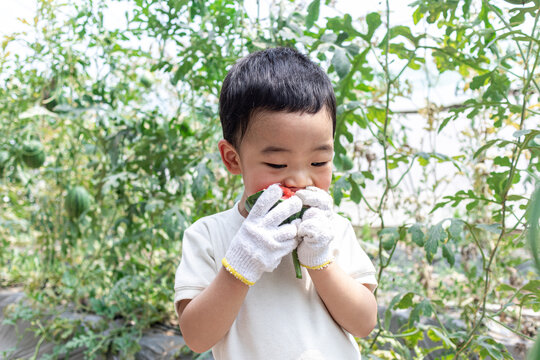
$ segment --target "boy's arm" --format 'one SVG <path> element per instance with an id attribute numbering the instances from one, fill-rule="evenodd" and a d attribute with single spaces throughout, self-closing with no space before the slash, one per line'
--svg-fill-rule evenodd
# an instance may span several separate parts
<path id="1" fill-rule="evenodd" d="M 216 343 L 226 335 L 235 320 L 247 294 L 249 287 L 242 282 L 238 280 L 222 267 L 216 277 L 209 286 L 193 299 L 189 300 L 183 300 L 178 303 L 177 302 L 180 328 L 185 341 L 189 348 L 196 352 L 201 353 L 206 351 L 213 347 Z"/>
<path id="2" fill-rule="evenodd" d="M 377 303 L 373 294 L 368 287 L 357 282 L 335 263 L 331 263 L 323 269 L 311 270 L 308 271 L 318 293 L 332 317 L 342 327 L 353 335 L 359 337 L 364 337 L 368 336 L 375 326 L 377 322 Z"/>
<path id="3" fill-rule="evenodd" d="M 291 253 L 298 245 L 296 224 L 281 224 L 288 218 L 301 210 L 302 202 L 298 197 L 292 197 L 274 206 L 283 195 L 281 188 L 275 184 L 267 188 L 257 201 L 233 238 L 222 262 L 223 266 L 208 287 L 190 301 L 181 301 L 178 309 L 180 328 L 187 345 L 194 351 L 203 352 L 211 348 L 226 335 L 236 318 L 250 286 L 254 284 L 264 272 L 271 272 L 278 266 L 284 256 Z"/>
<path id="4" fill-rule="evenodd" d="M 350 333 L 356 336 L 363 337 L 368 336 L 377 322 L 377 304 L 374 296 L 367 287 L 357 282 L 335 263 L 329 246 L 334 237 L 332 218 L 333 200 L 326 191 L 313 187 L 309 187 L 304 190 L 297 191 L 296 195 L 302 199 L 303 204 L 310 207 L 304 214 L 298 228 L 298 235 L 303 239 L 298 248 L 299 262 L 307 268 L 318 293 L 334 320 Z"/>

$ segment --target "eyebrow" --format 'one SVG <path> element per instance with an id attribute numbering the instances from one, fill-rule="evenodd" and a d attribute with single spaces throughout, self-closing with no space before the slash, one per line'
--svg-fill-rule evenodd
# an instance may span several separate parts
<path id="1" fill-rule="evenodd" d="M 265 154 L 272 153 L 287 152 L 291 152 L 291 150 L 284 148 L 276 146 L 271 145 L 266 147 L 265 147 L 261 152 Z M 322 145 L 321 145 L 314 148 L 313 151 L 326 151 L 330 152 L 333 151 L 333 147 L 331 145 L 326 144 Z"/>
<path id="2" fill-rule="evenodd" d="M 270 145 L 270 146 L 265 147 L 261 152 L 266 154 L 267 153 L 287 152 L 291 152 L 288 149 L 275 146 Z"/>
<path id="3" fill-rule="evenodd" d="M 314 151 L 329 151 L 329 152 L 333 151 L 333 146 L 326 144 L 322 145 L 321 145 L 315 148 Z"/>

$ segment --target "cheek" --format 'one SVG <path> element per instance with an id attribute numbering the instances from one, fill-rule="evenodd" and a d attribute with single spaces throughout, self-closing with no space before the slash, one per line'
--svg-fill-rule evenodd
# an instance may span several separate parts
<path id="1" fill-rule="evenodd" d="M 320 173 L 317 179 L 317 183 L 316 186 L 324 190 L 328 191 L 331 185 L 332 177 L 332 170 L 333 169 L 329 168 L 324 171 Z"/>
<path id="2" fill-rule="evenodd" d="M 247 192 L 249 193 L 248 196 L 261 190 L 266 188 L 272 184 L 281 182 L 281 179 L 277 178 L 268 172 L 263 169 L 258 169 L 258 171 L 254 171 L 250 173 L 249 179 L 243 179 L 247 182 L 245 184 Z"/>

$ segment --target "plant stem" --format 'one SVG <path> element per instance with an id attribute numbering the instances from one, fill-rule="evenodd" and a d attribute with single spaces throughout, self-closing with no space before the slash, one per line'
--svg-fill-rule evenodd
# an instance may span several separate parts
<path id="1" fill-rule="evenodd" d="M 381 222 L 381 230 L 385 228 L 383 210 L 384 203 L 388 192 L 391 187 L 389 176 L 389 169 L 387 147 L 387 132 L 389 120 L 390 91 L 392 84 L 389 71 L 389 52 L 390 18 L 389 14 L 390 10 L 388 0 L 386 0 L 386 22 L 387 32 L 385 48 L 385 64 L 384 69 L 386 81 L 386 101 L 385 118 L 382 135 L 379 140 L 383 146 L 385 174 L 385 188 L 381 197 L 377 210 L 378 215 Z M 380 280 L 385 267 L 382 257 L 383 250 L 382 245 L 382 241 L 379 241 L 379 266 L 378 280 Z M 375 295 L 376 295 L 378 289 L 375 289 Z"/>
<path id="2" fill-rule="evenodd" d="M 528 340 L 534 341 L 535 339 L 524 334 L 512 328 L 500 321 L 495 319 L 493 316 L 487 315 L 486 317 L 493 321 L 502 326 L 513 333 Z"/>
<path id="3" fill-rule="evenodd" d="M 489 287 L 491 267 L 495 259 L 499 245 L 507 233 L 506 224 L 507 196 L 512 186 L 518 162 L 524 145 L 526 145 L 527 137 L 525 137 L 523 143 L 517 142 L 512 152 L 512 159 L 509 172 L 509 176 L 501 195 L 501 232 L 498 237 L 494 247 L 491 251 L 487 265 L 485 269 L 485 276 L 483 293 L 482 298 L 482 302 L 479 319 L 475 320 L 475 324 L 467 336 L 467 341 L 463 344 L 459 346 L 456 356 L 457 359 L 470 343 L 486 315 L 486 310 L 487 298 L 489 291 Z M 523 102 L 519 129 L 523 128 L 524 123 L 526 116 L 526 109 L 528 97 L 527 95 L 528 89 L 531 83 L 531 79 L 538 62 L 540 46 L 536 53 L 535 61 L 526 81 L 523 90 Z M 526 62 L 524 65 L 527 73 L 528 67 Z M 521 48 L 520 51 L 523 56 Z"/>
<path id="4" fill-rule="evenodd" d="M 294 249 L 292 253 L 294 267 L 295 267 L 296 278 L 301 279 L 302 279 L 302 271 L 298 256 L 297 251 L 297 249 Z"/>
<path id="5" fill-rule="evenodd" d="M 386 82 L 386 102 L 385 117 L 382 135 L 379 140 L 383 148 L 384 156 L 385 178 L 385 188 L 380 200 L 377 211 L 381 224 L 381 230 L 385 228 L 383 212 L 383 207 L 388 192 L 391 188 L 391 185 L 389 177 L 389 169 L 387 147 L 387 132 L 389 120 L 390 91 L 392 84 L 397 78 L 391 81 L 389 67 L 389 49 L 390 27 L 390 12 L 389 1 L 386 0 L 386 28 L 385 59 L 384 70 Z M 389 264 L 393 254 L 393 251 L 388 260 L 386 266 L 383 262 L 383 248 L 381 239 L 379 239 L 379 269 L 377 277 L 379 284 L 385 267 Z M 370 347 L 372 349 L 382 331 L 381 321 L 379 316 L 377 316 L 377 321 L 379 330 L 372 341 Z M 374 292 L 375 297 L 377 294 L 378 287 Z M 395 250 L 397 242 L 396 243 L 393 250 Z"/>

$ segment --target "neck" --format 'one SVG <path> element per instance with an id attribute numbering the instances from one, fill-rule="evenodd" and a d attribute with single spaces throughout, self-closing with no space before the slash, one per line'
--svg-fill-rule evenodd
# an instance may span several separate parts
<path id="1" fill-rule="evenodd" d="M 240 213 L 243 217 L 247 217 L 248 215 L 248 213 L 245 207 L 245 202 L 247 198 L 247 197 L 244 192 L 241 199 L 239 203 L 238 204 L 238 209 Z"/>

